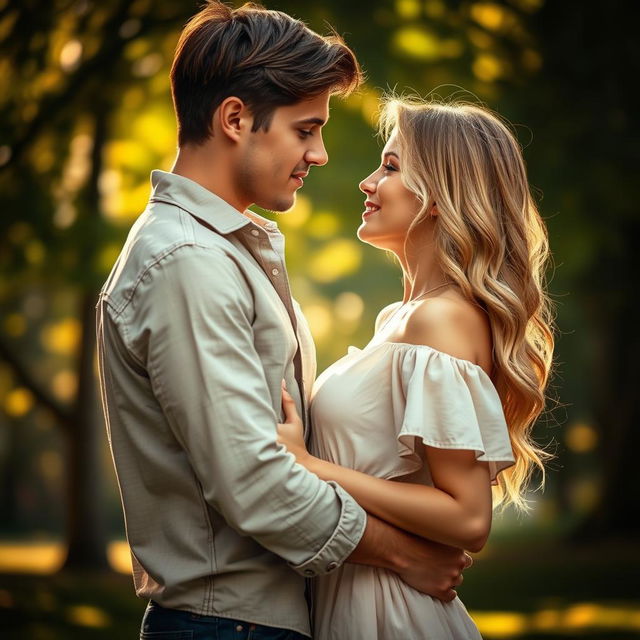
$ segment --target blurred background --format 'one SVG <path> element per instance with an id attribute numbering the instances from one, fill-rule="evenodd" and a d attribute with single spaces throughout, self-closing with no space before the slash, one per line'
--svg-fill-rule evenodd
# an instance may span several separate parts
<path id="1" fill-rule="evenodd" d="M 362 347 L 370 337 L 377 310 L 402 296 L 400 271 L 386 255 L 356 240 L 363 200 L 356 184 L 377 165 L 381 146 L 374 130 L 380 92 L 390 88 L 481 101 L 511 121 L 524 150 L 533 188 L 550 233 L 554 262 L 548 277 L 557 308 L 558 346 L 548 410 L 535 428 L 537 440 L 557 456 L 548 466 L 546 490 L 531 493 L 532 514 L 522 517 L 511 511 L 495 518 L 493 534 L 458 592 L 486 638 L 640 638 L 640 559 L 640 509 L 638 367 L 640 358 L 637 248 L 640 228 L 635 189 L 638 164 L 638 137 L 632 122 L 632 92 L 638 77 L 639 45 L 626 3 L 559 0 L 330 0 L 266 1 L 266 7 L 286 11 L 325 33 L 332 24 L 355 50 L 368 76 L 364 89 L 345 101 L 334 100 L 326 137 L 330 164 L 311 173 L 293 211 L 276 217 L 287 238 L 287 257 L 293 289 L 309 320 L 318 346 L 319 371 L 343 354 L 350 343 Z M 170 169 L 177 148 L 168 73 L 179 31 L 199 5 L 192 0 L 0 0 L 0 638 L 135 638 L 145 604 L 134 597 L 120 505 L 96 392 L 94 304 L 131 224 L 147 203 L 151 168 Z"/>

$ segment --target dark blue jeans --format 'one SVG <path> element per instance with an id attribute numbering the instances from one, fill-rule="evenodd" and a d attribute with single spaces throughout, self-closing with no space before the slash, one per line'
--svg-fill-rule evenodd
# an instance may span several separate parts
<path id="1" fill-rule="evenodd" d="M 165 608 L 150 600 L 143 618 L 140 636 L 140 640 L 309 640 L 308 637 L 291 630 L 275 628 L 242 621 L 212 616 L 205 616 L 185 611 Z"/>

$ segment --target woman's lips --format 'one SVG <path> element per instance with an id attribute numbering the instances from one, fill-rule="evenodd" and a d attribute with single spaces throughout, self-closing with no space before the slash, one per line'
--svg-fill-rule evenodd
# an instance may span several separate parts
<path id="1" fill-rule="evenodd" d="M 365 210 L 362 215 L 362 219 L 366 219 L 376 212 L 381 208 L 377 205 L 371 202 L 366 201 L 368 202 L 365 202 Z"/>

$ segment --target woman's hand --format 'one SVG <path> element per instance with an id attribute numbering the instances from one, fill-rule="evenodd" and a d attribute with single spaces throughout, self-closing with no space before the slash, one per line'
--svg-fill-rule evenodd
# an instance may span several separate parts
<path id="1" fill-rule="evenodd" d="M 288 451 L 294 454 L 298 463 L 302 464 L 310 458 L 310 455 L 306 448 L 303 435 L 303 423 L 297 412 L 295 402 L 286 389 L 285 384 L 283 380 L 282 391 L 282 404 L 285 417 L 285 423 L 279 423 L 277 427 L 278 433 L 278 441 L 284 445 Z"/>

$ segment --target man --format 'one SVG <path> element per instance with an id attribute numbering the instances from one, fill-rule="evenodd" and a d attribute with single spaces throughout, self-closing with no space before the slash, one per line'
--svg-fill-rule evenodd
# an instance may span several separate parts
<path id="1" fill-rule="evenodd" d="M 150 600 L 140 637 L 165 637 L 161 632 L 183 632 L 191 638 L 232 637 L 299 638 L 310 634 L 303 579 L 331 571 L 347 560 L 388 568 L 417 588 L 445 600 L 453 599 L 466 560 L 461 551 L 421 541 L 369 516 L 339 486 L 325 483 L 301 468 L 276 440 L 276 424 L 282 419 L 281 383 L 283 379 L 304 416 L 315 371 L 315 353 L 306 322 L 291 295 L 284 260 L 284 241 L 275 224 L 247 210 L 254 203 L 277 212 L 289 209 L 311 166 L 328 162 L 320 131 L 327 120 L 330 94 L 346 94 L 360 83 L 360 71 L 354 55 L 338 37 L 322 38 L 291 17 L 250 4 L 234 10 L 212 1 L 188 23 L 180 39 L 170 75 L 179 130 L 179 152 L 171 173 L 153 171 L 151 203 L 135 223 L 98 301 L 98 347 L 103 407 L 121 493 L 137 594 Z"/>

